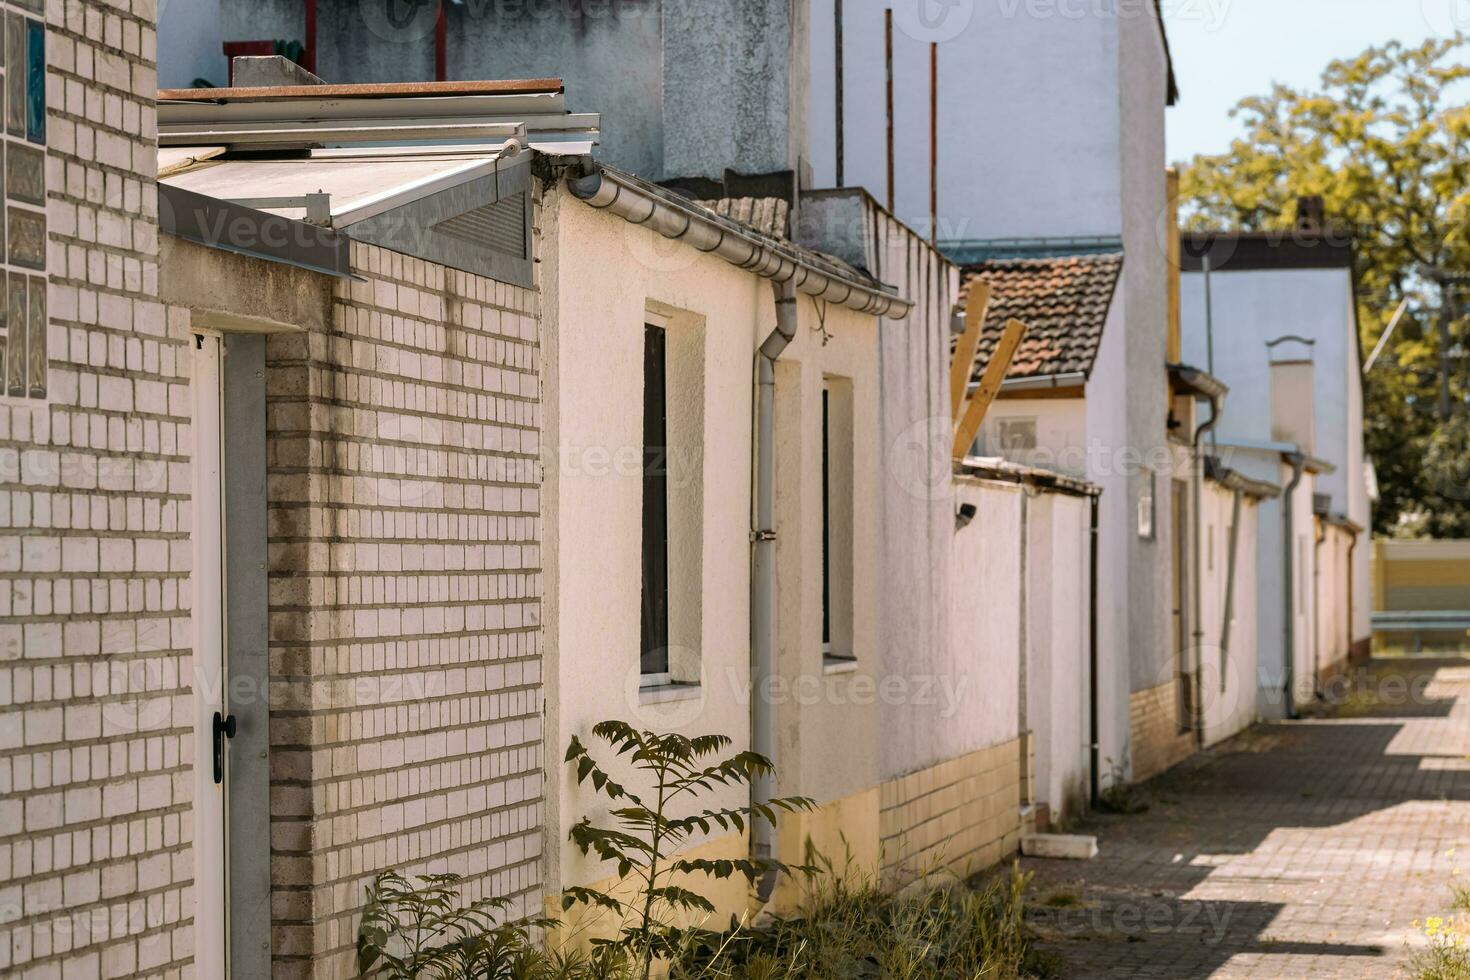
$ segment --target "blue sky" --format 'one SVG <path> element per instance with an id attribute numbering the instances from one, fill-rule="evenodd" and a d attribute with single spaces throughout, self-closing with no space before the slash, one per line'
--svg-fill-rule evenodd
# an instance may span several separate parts
<path id="1" fill-rule="evenodd" d="M 1185 161 L 1198 152 L 1222 152 L 1241 128 L 1227 113 L 1241 98 L 1267 91 L 1274 80 L 1300 87 L 1314 85 L 1327 62 L 1394 39 L 1417 45 L 1432 35 L 1452 32 L 1457 25 L 1470 31 L 1470 0 L 1162 0 L 1182 98 L 1167 115 L 1169 161 Z"/>

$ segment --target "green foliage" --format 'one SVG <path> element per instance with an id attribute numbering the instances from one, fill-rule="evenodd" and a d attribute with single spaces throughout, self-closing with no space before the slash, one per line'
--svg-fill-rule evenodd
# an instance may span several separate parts
<path id="1" fill-rule="evenodd" d="M 750 858 L 710 860 L 672 857 L 697 834 L 707 834 L 713 829 L 743 831 L 754 819 L 775 823 L 777 812 L 813 809 L 816 803 L 805 797 L 776 798 L 767 803 L 712 809 L 694 809 L 678 817 L 670 811 L 677 803 L 696 807 L 696 798 L 723 786 L 746 785 L 775 773 L 769 759 L 749 751 L 722 757 L 732 740 L 719 734 L 696 737 L 641 731 L 621 721 L 603 721 L 592 732 L 654 787 L 647 801 L 610 777 L 579 739 L 573 736 L 564 760 L 576 770 L 579 785 L 585 783 L 614 803 L 612 827 L 598 827 L 585 817 L 571 828 L 568 838 L 584 853 L 615 864 L 619 881 L 632 883 L 632 901 L 585 886 L 566 889 L 562 900 L 563 911 L 580 904 L 602 909 L 619 916 L 621 926 L 615 939 L 594 940 L 594 948 L 625 953 L 640 964 L 643 977 L 649 977 L 654 959 L 669 960 L 678 955 L 687 934 L 670 921 L 676 915 L 693 913 L 714 914 L 715 906 L 704 896 L 676 882 L 690 875 L 723 880 L 739 874 L 750 884 L 768 874 L 795 870 L 775 861 Z"/>
<path id="2" fill-rule="evenodd" d="M 1126 771 L 1122 764 L 1109 759 L 1110 777 L 1108 784 L 1101 789 L 1098 795 L 1097 808 L 1099 812 L 1120 815 L 1137 815 L 1147 812 L 1150 808 L 1148 803 L 1127 779 Z"/>
<path id="3" fill-rule="evenodd" d="M 502 899 L 483 899 L 463 905 L 460 896 L 461 877 L 450 873 L 421 876 L 417 885 L 395 872 L 381 873 L 368 890 L 368 901 L 358 933 L 358 966 L 362 976 L 375 975 L 393 980 L 538 980 L 555 976 L 553 965 L 531 940 L 531 929 L 548 924 L 543 920 L 500 922 L 509 903 Z"/>
<path id="4" fill-rule="evenodd" d="M 849 980 L 853 978 L 911 978 L 915 980 L 1011 980 L 1052 975 L 1051 965 L 1034 949 L 1023 922 L 1023 896 L 1028 878 L 1014 866 L 1009 876 L 998 877 L 976 891 L 960 885 L 933 887 L 921 882 L 901 897 L 884 893 L 871 877 L 852 872 L 823 876 L 811 901 L 798 917 L 779 919 L 769 928 L 692 935 L 670 975 L 673 979 L 704 978 L 711 980 Z"/>
<path id="5" fill-rule="evenodd" d="M 1367 449 L 1376 466 L 1382 496 L 1373 519 L 1377 532 L 1470 537 L 1470 482 L 1467 478 L 1465 408 L 1470 396 L 1464 353 L 1470 334 L 1458 312 L 1470 299 L 1470 289 L 1452 298 L 1451 343 L 1446 365 L 1454 414 L 1448 421 L 1437 416 L 1441 351 L 1437 332 L 1442 289 L 1424 273 L 1429 268 L 1470 271 L 1470 111 L 1463 96 L 1470 69 L 1463 61 L 1468 39 L 1461 36 L 1410 46 L 1392 43 L 1328 65 L 1315 92 L 1278 85 L 1268 94 L 1243 100 L 1233 112 L 1246 130 L 1223 154 L 1199 156 L 1182 171 L 1182 196 L 1192 210 L 1188 223 L 1195 228 L 1235 228 L 1258 231 L 1291 228 L 1298 196 L 1319 195 L 1325 199 L 1327 214 L 1355 235 L 1358 252 L 1360 340 L 1366 357 L 1403 299 L 1409 299 L 1408 314 L 1367 380 L 1365 415 Z"/>

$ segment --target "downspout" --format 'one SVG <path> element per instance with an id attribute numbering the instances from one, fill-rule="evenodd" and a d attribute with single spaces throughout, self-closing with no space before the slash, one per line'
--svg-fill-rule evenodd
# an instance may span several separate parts
<path id="1" fill-rule="evenodd" d="M 1355 644 L 1354 629 L 1355 574 L 1354 569 L 1354 558 L 1361 531 L 1351 535 L 1347 556 L 1347 599 L 1346 603 L 1347 615 L 1347 663 L 1350 668 L 1353 664 L 1353 657 Z"/>
<path id="2" fill-rule="evenodd" d="M 1100 799 L 1100 736 L 1098 663 L 1099 659 L 1098 642 L 1098 591 L 1097 576 L 1099 560 L 1099 496 L 1095 493 L 1090 496 L 1089 581 L 1089 641 L 1089 677 L 1090 801 L 1092 810 L 1097 810 Z"/>
<path id="3" fill-rule="evenodd" d="M 1305 458 L 1300 452 L 1288 454 L 1286 458 L 1293 471 L 1292 477 L 1283 493 L 1283 518 L 1284 530 L 1283 553 L 1283 586 L 1282 590 L 1284 609 L 1283 633 L 1284 679 L 1283 693 L 1285 698 L 1286 716 L 1290 720 L 1297 717 L 1294 701 L 1294 560 L 1294 516 L 1293 512 L 1294 494 L 1304 476 Z"/>
<path id="4" fill-rule="evenodd" d="M 1222 696 L 1227 690 L 1228 660 L 1229 648 L 1233 621 L 1238 542 L 1243 493 L 1239 488 L 1233 493 L 1232 520 L 1228 547 L 1226 592 L 1224 602 L 1220 644 L 1221 668 L 1220 689 Z"/>
<path id="5" fill-rule="evenodd" d="M 1220 397 L 1212 394 L 1209 398 L 1211 417 L 1195 429 L 1192 443 L 1194 467 L 1192 529 L 1195 573 L 1193 583 L 1194 692 L 1194 716 L 1197 744 L 1203 747 L 1205 732 L 1203 661 L 1203 590 L 1202 583 L 1204 567 L 1202 543 L 1202 487 L 1205 477 L 1205 457 L 1201 450 L 1201 439 L 1219 424 L 1221 413 Z"/>
<path id="6" fill-rule="evenodd" d="M 772 683 L 776 675 L 775 605 L 776 601 L 776 539 L 774 514 L 775 474 L 775 363 L 795 336 L 797 328 L 796 290 L 791 281 L 773 283 L 776 296 L 776 327 L 761 345 L 757 356 L 756 509 L 753 540 L 751 684 L 751 749 L 776 763 L 777 759 L 775 708 Z M 775 855 L 776 828 L 766 820 L 751 819 L 752 854 L 758 860 L 771 860 Z M 751 801 L 754 806 L 766 805 L 775 795 L 775 775 L 770 773 L 759 776 L 751 782 Z M 759 902 L 769 901 L 778 877 L 772 870 L 756 883 Z"/>
<path id="7" fill-rule="evenodd" d="M 1323 696 L 1321 686 L 1322 669 L 1321 662 L 1321 644 L 1320 587 L 1322 546 L 1327 539 L 1327 525 L 1321 518 L 1314 518 L 1313 579 L 1312 605 L 1313 681 L 1314 696 L 1320 701 Z"/>

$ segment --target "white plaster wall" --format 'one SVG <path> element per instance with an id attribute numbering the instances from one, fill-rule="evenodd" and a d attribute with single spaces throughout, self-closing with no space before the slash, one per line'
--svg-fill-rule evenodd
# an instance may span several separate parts
<path id="1" fill-rule="evenodd" d="M 1047 9 L 1026 3 L 918 4 L 909 1 L 849 2 L 844 4 L 844 79 L 845 184 L 863 186 L 883 201 L 887 192 L 884 9 L 894 8 L 894 84 L 897 173 L 895 210 L 900 218 L 917 228 L 929 227 L 930 42 L 938 41 L 940 103 L 938 168 L 940 239 L 1064 235 L 1118 235 L 1121 221 L 1118 20 L 1097 10 L 1108 5 L 1054 5 Z M 836 177 L 834 142 L 836 125 L 833 0 L 811 0 L 810 144 L 817 186 L 831 186 Z M 1161 117 L 1163 89 L 1157 93 Z"/>
<path id="2" fill-rule="evenodd" d="M 1269 441 L 1271 437 L 1270 368 L 1266 342 L 1290 333 L 1313 339 L 1315 447 L 1302 447 L 1337 466 L 1337 472 L 1317 477 L 1319 492 L 1333 495 L 1332 509 L 1366 523 L 1368 510 L 1362 463 L 1362 398 L 1350 273 L 1341 269 L 1321 270 L 1268 270 L 1212 273 L 1211 284 L 1214 313 L 1213 373 L 1231 387 L 1217 435 L 1221 441 Z M 1181 278 L 1181 329 L 1184 361 L 1202 368 L 1209 367 L 1202 273 L 1184 273 Z"/>
<path id="3" fill-rule="evenodd" d="M 1115 766 L 1127 771 L 1130 739 L 1129 698 L 1131 691 L 1131 661 L 1128 631 L 1128 596 L 1134 572 L 1128 561 L 1131 538 L 1136 535 L 1136 504 L 1127 474 L 1118 463 L 1120 450 L 1127 445 L 1127 415 L 1124 395 L 1128 379 L 1122 305 L 1116 298 L 1107 320 L 1093 372 L 1086 388 L 1088 479 L 1103 489 L 1099 507 L 1099 569 L 1107 571 L 1098 578 L 1099 737 L 1103 784 L 1107 783 Z"/>
<path id="4" fill-rule="evenodd" d="M 981 430 L 979 451 L 982 456 L 1003 456 L 1014 462 L 1046 469 L 1085 479 L 1088 473 L 1087 446 L 1087 413 L 1084 398 L 1007 398 L 994 402 Z M 1007 419 L 1030 419 L 1036 422 L 1037 446 L 1035 450 L 1002 452 L 999 437 L 1000 421 Z"/>
<path id="5" fill-rule="evenodd" d="M 1167 395 L 1168 267 L 1166 244 L 1159 232 L 1167 207 L 1166 168 L 1164 132 L 1168 72 L 1160 27 L 1147 3 L 1118 4 L 1120 132 L 1124 134 L 1120 149 L 1122 192 L 1121 230 L 1126 256 L 1119 293 L 1126 330 L 1126 373 L 1122 376 L 1127 425 L 1120 464 L 1128 470 L 1130 496 L 1136 501 L 1149 479 L 1146 470 L 1131 463 L 1136 458 L 1158 471 L 1169 470 Z M 1171 581 L 1173 558 L 1173 524 L 1166 472 L 1159 472 L 1156 534 L 1150 539 L 1134 534 L 1128 540 L 1127 560 L 1130 566 L 1128 643 L 1132 658 L 1132 691 L 1139 691 L 1166 681 L 1171 676 L 1173 659 Z"/>
<path id="6" fill-rule="evenodd" d="M 862 266 L 912 300 L 916 306 L 904 321 L 884 319 L 879 324 L 878 408 L 881 420 L 881 516 L 880 663 L 883 676 L 957 677 L 956 652 L 951 645 L 948 619 L 955 505 L 950 454 L 952 435 L 948 390 L 950 320 L 959 287 L 959 269 L 861 190 L 804 194 L 798 226 L 801 241 Z M 889 780 L 977 749 L 933 705 L 902 699 L 879 703 L 883 735 L 879 751 L 881 775 Z"/>
<path id="7" fill-rule="evenodd" d="M 902 702 L 918 696 L 912 688 L 883 688 L 895 675 L 887 672 L 879 655 L 879 556 L 880 470 L 877 319 L 828 305 L 820 325 L 817 306 L 807 297 L 800 297 L 798 334 L 777 363 L 776 404 L 777 670 L 791 687 L 777 693 L 778 788 L 782 794 L 802 794 L 826 803 L 877 785 L 879 768 L 879 705 L 886 699 Z M 847 379 L 852 385 L 853 427 L 853 475 L 852 650 L 833 650 L 856 658 L 856 669 L 843 674 L 824 671 L 822 646 L 821 393 L 824 375 Z M 834 642 L 840 629 L 834 621 Z"/>
<path id="8" fill-rule="evenodd" d="M 1046 493 L 1028 497 L 1027 508 L 1028 527 L 1026 615 L 1025 727 L 1033 733 L 1037 801 L 1048 803 L 1056 816 L 1076 812 L 1088 801 L 1090 756 L 1088 615 L 1089 539 L 1089 503 L 1083 498 Z"/>
<path id="9" fill-rule="evenodd" d="M 1020 718 L 1019 687 L 1022 619 L 1020 551 L 1022 492 L 1020 487 L 961 478 L 957 480 L 956 505 L 974 504 L 978 512 L 975 520 L 955 537 L 951 615 L 957 672 L 951 683 L 962 692 L 950 723 L 957 738 L 976 749 L 1017 738 Z"/>
<path id="10" fill-rule="evenodd" d="M 541 250 L 545 335 L 545 541 L 548 758 L 558 759 L 573 733 L 589 744 L 592 725 L 612 717 L 692 734 L 718 732 L 733 737 L 737 750 L 749 747 L 749 545 L 753 350 L 775 322 L 771 284 L 554 192 L 547 197 Z M 702 603 L 694 651 L 704 669 L 701 697 L 661 708 L 639 702 L 642 357 L 644 321 L 650 303 L 702 319 L 704 334 L 704 453 L 672 461 L 671 486 L 702 484 Z M 549 893 L 568 883 L 594 881 L 607 871 L 560 844 L 571 821 L 605 815 L 605 806 L 558 765 L 548 789 L 548 831 L 561 861 L 550 870 Z M 746 796 L 738 786 L 711 794 L 710 805 L 738 805 Z"/>
<path id="11" fill-rule="evenodd" d="M 1258 610 L 1257 574 L 1259 506 L 1250 496 L 1241 499 L 1232 619 L 1228 648 L 1223 645 L 1226 592 L 1230 570 L 1229 553 L 1230 527 L 1233 514 L 1234 493 L 1208 481 L 1202 493 L 1202 535 L 1205 545 L 1201 600 L 1204 629 L 1203 644 L 1205 739 L 1207 746 L 1228 738 L 1248 727 L 1256 717 L 1257 679 Z"/>

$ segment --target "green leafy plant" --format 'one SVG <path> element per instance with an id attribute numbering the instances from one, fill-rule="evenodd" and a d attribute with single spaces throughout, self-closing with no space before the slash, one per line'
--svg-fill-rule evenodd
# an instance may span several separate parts
<path id="1" fill-rule="evenodd" d="M 573 736 L 564 760 L 575 768 L 579 785 L 588 783 L 617 807 L 609 812 L 615 826 L 598 827 L 585 817 L 570 829 L 569 840 L 585 854 L 615 863 L 618 881 L 630 883 L 629 900 L 589 887 L 570 887 L 563 892 L 563 911 L 579 904 L 609 911 L 620 918 L 619 932 L 614 938 L 593 940 L 594 947 L 621 949 L 639 963 L 642 977 L 649 977 L 655 960 L 670 960 L 679 954 L 687 933 L 669 921 L 676 915 L 695 913 L 713 914 L 716 906 L 703 895 L 677 882 L 689 875 L 721 880 L 739 874 L 750 884 L 768 874 L 810 869 L 788 867 L 777 861 L 752 858 L 708 859 L 675 856 L 697 834 L 707 834 L 714 828 L 740 832 L 757 819 L 774 824 L 778 811 L 812 810 L 816 804 L 807 797 L 777 798 L 765 803 L 710 809 L 695 809 L 676 817 L 672 810 L 722 786 L 745 785 L 775 773 L 771 760 L 749 750 L 725 756 L 732 740 L 723 735 L 688 736 L 641 731 L 621 721 L 603 721 L 592 732 L 653 787 L 647 799 L 614 780 L 577 737 Z"/>
<path id="2" fill-rule="evenodd" d="M 1127 779 L 1123 765 L 1110 759 L 1110 779 L 1108 785 L 1101 790 L 1098 796 L 1097 808 L 1099 812 L 1121 815 L 1136 815 L 1149 811 L 1149 805 L 1140 795 L 1134 786 Z"/>
<path id="3" fill-rule="evenodd" d="M 483 899 L 464 904 L 460 896 L 461 877 L 452 873 L 420 876 L 416 883 L 395 872 L 384 872 L 368 887 L 368 900 L 357 936 L 358 966 L 362 976 L 375 975 L 396 980 L 525 980 L 546 976 L 549 962 L 531 937 L 531 929 L 551 924 L 546 920 L 501 921 L 510 903 L 503 899 Z"/>

